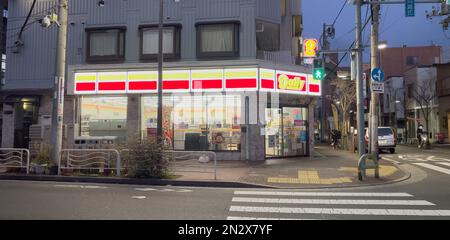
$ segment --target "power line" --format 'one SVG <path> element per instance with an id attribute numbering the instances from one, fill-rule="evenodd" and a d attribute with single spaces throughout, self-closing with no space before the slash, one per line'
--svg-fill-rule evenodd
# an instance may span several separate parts
<path id="1" fill-rule="evenodd" d="M 335 72 L 339 66 L 342 62 L 345 57 L 347 56 L 348 52 L 348 51 L 344 53 L 344 54 L 338 62 L 331 72 Z M 365 23 L 362 29 L 363 30 L 364 30 L 369 22 L 370 18 L 371 20 L 372 13 L 371 16 L 368 18 L 367 18 Z M 354 40 L 350 46 L 348 50 L 350 51 L 352 49 L 356 42 L 356 40 Z"/>
<path id="2" fill-rule="evenodd" d="M 343 10 L 347 4 L 347 0 L 344 0 L 343 3 L 343 4 L 339 12 L 338 13 L 338 14 L 333 21 L 332 25 L 336 25 L 335 24 L 340 16 Z M 319 38 L 319 45 L 321 46 L 323 36 L 323 31 L 321 35 Z"/>

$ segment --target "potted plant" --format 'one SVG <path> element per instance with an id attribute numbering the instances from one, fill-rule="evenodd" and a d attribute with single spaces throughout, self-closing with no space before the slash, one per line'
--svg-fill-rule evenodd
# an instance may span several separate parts
<path id="1" fill-rule="evenodd" d="M 49 147 L 45 146 L 43 146 L 35 157 L 33 162 L 35 166 L 35 173 L 41 175 L 41 174 L 45 174 L 48 172 L 48 168 L 50 163 L 50 152 Z"/>

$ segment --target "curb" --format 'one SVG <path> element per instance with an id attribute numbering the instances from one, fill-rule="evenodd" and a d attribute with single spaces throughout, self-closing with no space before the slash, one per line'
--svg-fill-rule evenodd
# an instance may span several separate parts
<path id="1" fill-rule="evenodd" d="M 273 188 L 270 186 L 266 186 L 255 184 L 238 182 L 218 181 L 211 180 L 213 181 L 177 180 L 149 179 L 116 178 L 94 177 L 78 177 L 56 176 L 34 175 L 0 175 L 0 180 L 9 180 L 32 181 L 55 182 L 63 182 L 86 183 L 118 184 L 125 185 L 137 185 L 174 186 L 206 187 L 234 188 Z"/>
<path id="2" fill-rule="evenodd" d="M 333 185 L 321 186 L 309 186 L 283 187 L 260 184 L 244 182 L 222 181 L 182 180 L 145 179 L 119 178 L 91 177 L 79 177 L 57 176 L 35 175 L 0 175 L 0 180 L 38 181 L 51 182 L 61 182 L 84 183 L 120 184 L 121 185 L 136 185 L 173 186 L 196 187 L 236 188 L 255 188 L 278 189 L 330 189 L 349 188 L 368 187 L 393 184 L 411 179 L 411 173 L 403 171 L 398 165 L 393 163 L 398 170 L 402 172 L 404 176 L 400 178 L 384 182 L 353 185 L 341 185 L 337 186 Z"/>

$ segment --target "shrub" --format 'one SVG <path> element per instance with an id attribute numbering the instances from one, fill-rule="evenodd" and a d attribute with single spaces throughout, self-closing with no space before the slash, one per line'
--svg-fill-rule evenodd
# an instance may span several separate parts
<path id="1" fill-rule="evenodd" d="M 128 146 L 129 152 L 128 152 L 126 161 L 128 162 L 129 176 L 137 178 L 162 178 L 167 176 L 169 164 L 169 160 L 163 156 L 164 148 L 161 144 L 157 144 L 156 142 L 147 140 L 129 142 Z"/>
<path id="2" fill-rule="evenodd" d="M 47 145 L 45 145 L 40 148 L 40 149 L 33 161 L 35 164 L 42 165 L 47 165 L 47 167 L 50 163 L 50 147 Z"/>

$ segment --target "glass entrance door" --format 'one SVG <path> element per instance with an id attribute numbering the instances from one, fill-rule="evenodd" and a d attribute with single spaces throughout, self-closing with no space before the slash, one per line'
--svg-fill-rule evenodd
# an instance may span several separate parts
<path id="1" fill-rule="evenodd" d="M 265 145 L 266 157 L 270 158 L 275 157 L 302 156 L 307 156 L 307 137 L 308 135 L 307 108 L 298 108 L 284 107 L 282 108 L 270 108 L 266 109 L 266 135 L 265 139 L 266 143 Z"/>
<path id="2" fill-rule="evenodd" d="M 283 156 L 282 145 L 283 147 L 282 140 L 282 113 L 281 109 L 277 108 L 268 108 L 265 112 L 267 124 L 266 125 L 265 145 L 266 157 L 279 157 Z"/>
<path id="3" fill-rule="evenodd" d="M 284 156 L 305 156 L 307 153 L 307 133 L 306 108 L 295 108 L 283 107 L 283 150 Z"/>

